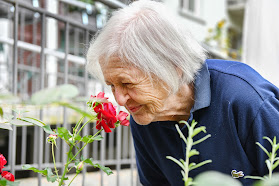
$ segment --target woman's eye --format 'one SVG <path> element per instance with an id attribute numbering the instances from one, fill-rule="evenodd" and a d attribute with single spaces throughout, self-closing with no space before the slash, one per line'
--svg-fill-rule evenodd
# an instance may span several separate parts
<path id="1" fill-rule="evenodd" d="M 133 84 L 129 83 L 122 83 L 122 85 L 126 87 L 129 87 Z"/>

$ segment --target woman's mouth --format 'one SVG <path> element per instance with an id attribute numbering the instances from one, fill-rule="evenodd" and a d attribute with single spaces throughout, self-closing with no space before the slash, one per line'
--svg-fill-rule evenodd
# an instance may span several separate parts
<path id="1" fill-rule="evenodd" d="M 142 106 L 143 105 L 139 105 L 139 106 L 132 107 L 128 107 L 128 110 L 132 112 L 133 113 L 137 112 Z"/>

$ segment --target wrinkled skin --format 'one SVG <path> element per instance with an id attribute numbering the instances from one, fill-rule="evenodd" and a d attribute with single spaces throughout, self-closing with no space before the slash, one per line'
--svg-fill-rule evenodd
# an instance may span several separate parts
<path id="1" fill-rule="evenodd" d="M 123 63 L 116 57 L 111 57 L 108 63 L 105 64 L 101 62 L 100 63 L 106 83 L 110 86 L 116 100 L 120 106 L 124 106 L 130 113 L 138 124 L 146 125 L 154 121 L 162 121 L 173 120 L 173 121 L 188 120 L 190 111 L 194 103 L 194 89 L 192 84 L 182 86 L 176 94 L 170 94 L 167 90 L 167 86 L 157 78 L 153 76 L 152 80 L 140 70 L 133 66 Z"/>

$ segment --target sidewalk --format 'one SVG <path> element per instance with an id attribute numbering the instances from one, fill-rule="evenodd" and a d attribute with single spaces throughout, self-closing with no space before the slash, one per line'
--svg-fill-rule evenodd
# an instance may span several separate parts
<path id="1" fill-rule="evenodd" d="M 119 172 L 120 180 L 120 186 L 132 186 L 130 185 L 136 186 L 137 176 L 137 172 L 135 169 L 133 172 L 133 176 L 130 174 L 132 173 L 130 169 L 124 169 Z M 85 186 L 101 186 L 101 176 L 100 172 L 90 172 L 85 174 Z M 104 173 L 103 176 L 103 186 L 116 186 L 117 184 L 117 174 L 116 170 L 113 170 L 114 173 L 108 176 Z M 26 178 L 24 179 L 17 179 L 15 180 L 20 182 L 19 186 L 34 186 L 38 185 L 38 179 L 36 178 Z M 70 185 L 75 186 L 82 186 L 82 179 L 83 177 L 81 172 Z M 47 181 L 45 177 L 43 177 L 42 180 L 42 186 L 54 186 L 59 185 L 56 183 L 47 182 Z M 69 181 L 66 182 L 66 184 L 69 184 L 70 180 L 76 175 L 71 174 L 70 176 L 69 174 Z M 133 178 L 133 184 L 132 181 L 132 176 Z"/>

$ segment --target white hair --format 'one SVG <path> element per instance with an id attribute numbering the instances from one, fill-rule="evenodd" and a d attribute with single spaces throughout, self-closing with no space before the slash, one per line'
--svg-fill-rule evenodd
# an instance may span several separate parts
<path id="1" fill-rule="evenodd" d="M 120 61 L 127 62 L 145 72 L 149 76 L 154 75 L 166 83 L 170 89 L 169 92 L 176 92 L 182 84 L 193 82 L 196 74 L 206 59 L 206 52 L 194 38 L 190 34 L 186 29 L 181 27 L 182 25 L 178 20 L 171 17 L 169 12 L 162 3 L 146 0 L 140 0 L 132 3 L 128 6 L 124 8 L 114 12 L 102 31 L 96 34 L 91 43 L 87 53 L 87 63 L 86 68 L 94 77 L 102 81 L 104 80 L 101 68 L 99 63 L 101 58 L 103 63 L 107 62 L 110 57 L 114 56 L 119 57 Z"/>

